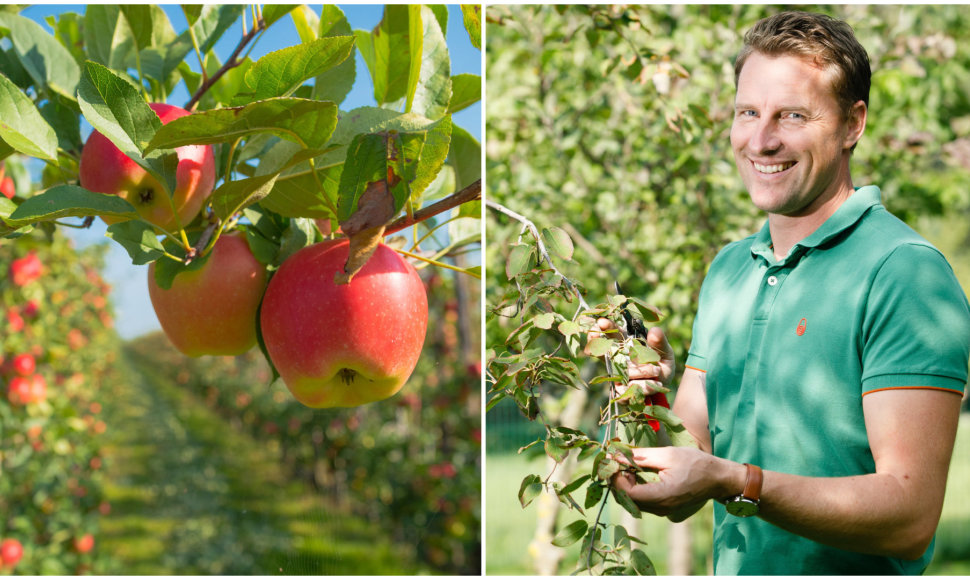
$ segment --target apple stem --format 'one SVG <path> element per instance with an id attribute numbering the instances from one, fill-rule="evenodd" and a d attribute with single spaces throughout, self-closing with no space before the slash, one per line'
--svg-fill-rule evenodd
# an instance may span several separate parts
<path id="1" fill-rule="evenodd" d="M 398 253 L 417 260 L 439 267 L 470 275 L 477 279 L 481 279 L 481 275 L 467 269 L 465 269 L 443 262 L 422 256 L 400 249 L 393 249 Z"/>

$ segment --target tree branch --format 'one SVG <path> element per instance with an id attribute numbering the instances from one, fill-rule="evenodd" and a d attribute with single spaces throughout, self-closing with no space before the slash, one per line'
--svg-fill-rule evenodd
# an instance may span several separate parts
<path id="1" fill-rule="evenodd" d="M 390 224 L 385 228 L 384 236 L 392 234 L 470 201 L 481 199 L 481 180 L 479 179 L 460 191 L 416 212 L 411 216 L 403 216 Z"/>
<path id="2" fill-rule="evenodd" d="M 187 110 L 192 111 L 203 95 L 227 72 L 231 69 L 243 63 L 236 59 L 249 42 L 253 40 L 257 34 L 266 28 L 264 21 L 260 18 L 254 25 L 241 39 L 227 61 L 210 77 L 205 79 L 201 85 L 186 104 L 184 108 Z"/>

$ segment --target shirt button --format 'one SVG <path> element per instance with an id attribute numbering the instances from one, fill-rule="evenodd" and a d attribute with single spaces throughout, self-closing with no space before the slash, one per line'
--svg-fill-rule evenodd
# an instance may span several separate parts
<path id="1" fill-rule="evenodd" d="M 778 282 L 778 280 L 776 276 L 772 276 L 768 277 L 767 282 L 769 286 L 775 286 Z"/>

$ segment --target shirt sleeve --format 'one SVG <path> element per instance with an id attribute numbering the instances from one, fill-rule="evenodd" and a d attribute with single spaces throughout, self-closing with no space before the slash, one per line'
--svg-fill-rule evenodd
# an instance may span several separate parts
<path id="1" fill-rule="evenodd" d="M 862 323 L 862 391 L 864 395 L 879 390 L 899 388 L 923 388 L 947 390 L 962 394 L 967 382 L 970 353 L 970 307 L 965 294 L 945 258 L 934 247 L 918 244 L 904 244 L 893 250 L 887 257 L 872 279 Z"/>

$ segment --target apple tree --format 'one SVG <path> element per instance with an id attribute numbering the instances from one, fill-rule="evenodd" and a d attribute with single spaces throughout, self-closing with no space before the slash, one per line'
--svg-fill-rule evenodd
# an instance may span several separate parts
<path id="1" fill-rule="evenodd" d="M 480 266 L 469 266 L 460 258 L 480 244 L 480 144 L 452 115 L 480 100 L 481 76 L 453 73 L 447 42 L 447 6 L 388 5 L 374 30 L 353 30 L 341 8 L 327 5 L 319 13 L 303 5 L 201 5 L 180 7 L 188 27 L 176 32 L 164 8 L 153 5 L 87 5 L 83 14 L 67 12 L 48 19 L 49 30 L 11 8 L 0 12 L 0 156 L 42 161 L 41 181 L 20 187 L 13 198 L 0 198 L 0 236 L 19 241 L 67 227 L 88 227 L 95 218 L 108 223 L 107 236 L 125 249 L 134 265 L 151 264 L 154 305 L 164 329 L 176 345 L 193 342 L 188 354 L 226 354 L 226 337 L 247 337 L 229 349 L 238 354 L 258 343 L 278 374 L 268 329 L 290 322 L 276 316 L 259 316 L 259 300 L 285 262 L 304 248 L 341 237 L 349 248 L 340 268 L 313 282 L 357 290 L 354 280 L 381 246 L 387 246 L 419 269 L 431 265 L 479 278 Z M 297 31 L 294 44 L 253 60 L 248 56 L 267 30 L 289 19 Z M 315 368 L 304 359 L 294 363 L 308 379 L 297 388 L 318 389 L 371 369 Z M 480 6 L 461 6 L 465 30 L 477 48 L 480 41 Z M 375 106 L 347 101 L 352 89 L 365 78 L 371 82 Z M 214 46 L 242 29 L 231 55 L 222 63 Z M 203 306 L 204 299 L 231 294 L 238 295 L 219 309 Z M 316 305 L 318 326 L 342 312 Z M 181 106 L 165 103 L 182 88 L 191 96 Z M 255 262 L 261 272 L 238 284 L 233 276 L 247 277 Z M 170 293 L 174 298 L 155 301 L 155 294 Z M 219 251 L 236 239 L 235 250 Z M 286 378 L 292 364 L 279 369 Z M 356 68 L 359 55 L 367 70 Z"/>
<path id="2" fill-rule="evenodd" d="M 0 243 L 0 451 L 0 544 L 0 573 L 62 575 L 106 571 L 106 555 L 97 549 L 100 518 L 111 511 L 102 489 L 105 465 L 110 460 L 103 451 L 103 434 L 110 428 L 102 414 L 104 389 L 123 378 L 114 365 L 120 341 L 114 331 L 109 299 L 111 290 L 98 273 L 103 261 L 103 247 L 77 252 L 59 235 L 50 242 L 27 237 L 16 244 Z M 8 558 L 18 546 L 20 555 L 15 563 Z"/>
<path id="3" fill-rule="evenodd" d="M 661 323 L 682 365 L 688 351 L 696 299 L 708 264 L 723 245 L 756 232 L 765 219 L 751 205 L 735 168 L 728 138 L 734 103 L 733 62 L 746 30 L 757 20 L 780 10 L 772 6 L 521 5 L 488 7 L 486 56 L 488 74 L 486 122 L 487 199 L 495 211 L 488 211 L 486 348 L 493 408 L 517 403 L 526 417 L 550 426 L 543 442 L 551 464 L 559 466 L 509 493 L 548 490 L 534 501 L 552 500 L 543 513 L 573 505 L 556 486 L 588 511 L 569 471 L 577 452 L 568 448 L 576 435 L 560 426 L 598 436 L 597 409 L 609 407 L 603 361 L 579 354 L 585 346 L 581 295 L 594 311 L 619 313 L 633 296 L 665 313 Z M 963 246 L 970 200 L 968 150 L 970 104 L 962 87 L 970 74 L 970 56 L 957 39 L 965 37 L 966 14 L 952 6 L 855 6 L 802 6 L 848 20 L 870 54 L 874 72 L 866 134 L 853 155 L 853 176 L 881 186 L 886 207 L 922 231 L 930 218 L 942 217 Z M 550 543 L 556 537 L 555 517 L 540 523 L 534 539 L 550 573 L 557 572 L 562 555 Z M 696 550 L 694 561 L 670 573 L 687 575 L 704 569 L 703 550 Z M 617 280 L 628 298 L 611 298 Z M 579 524 L 571 530 L 574 540 L 584 528 Z M 604 355 L 605 342 L 595 352 Z"/>

